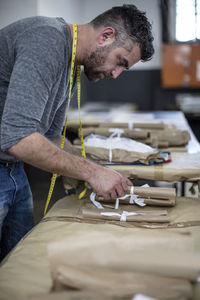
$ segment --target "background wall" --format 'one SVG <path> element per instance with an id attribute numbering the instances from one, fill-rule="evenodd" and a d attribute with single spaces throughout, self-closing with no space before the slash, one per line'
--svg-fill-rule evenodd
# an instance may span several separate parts
<path id="1" fill-rule="evenodd" d="M 117 5 L 122 5 L 124 2 L 128 4 L 134 4 L 141 10 L 146 12 L 147 16 L 152 24 L 152 28 L 155 40 L 154 39 L 155 55 L 151 61 L 144 63 L 140 62 L 133 67 L 131 71 L 126 71 L 116 80 L 108 79 L 104 79 L 95 84 L 88 81 L 84 74 L 82 76 L 82 103 L 90 101 L 129 102 L 133 102 L 137 104 L 139 109 L 146 110 L 153 109 L 155 100 L 154 98 L 155 92 L 160 84 L 161 52 L 162 43 L 161 42 L 161 20 L 159 0 L 137 0 L 131 1 L 109 0 L 93 1 L 95 0 L 14 0 L 0 0 L 0 28 L 8 24 L 21 18 L 37 15 L 43 15 L 53 17 L 59 16 L 71 23 L 77 23 L 79 24 L 88 22 L 97 15 L 110 8 Z"/>
<path id="2" fill-rule="evenodd" d="M 135 4 L 140 9 L 146 12 L 147 16 L 152 24 L 154 39 L 155 54 L 151 61 L 144 63 L 140 62 L 133 67 L 130 71 L 124 71 L 122 75 L 115 80 L 111 79 L 104 79 L 96 83 L 90 83 L 87 79 L 82 72 L 82 103 L 98 101 L 111 102 L 118 103 L 123 102 L 133 102 L 137 104 L 139 109 L 146 110 L 151 110 L 154 108 L 155 96 L 157 90 L 157 86 L 160 86 L 161 51 L 162 44 L 161 41 L 161 21 L 159 0 L 138 0 L 130 1 L 108 0 L 95 1 L 89 0 L 59 0 L 55 1 L 51 0 L 38 0 L 38 14 L 52 16 L 52 17 L 61 16 L 70 23 L 76 23 L 80 24 L 89 22 L 92 18 L 113 6 L 122 5 L 124 2 L 128 4 Z M 76 105 L 74 100 L 71 105 Z"/>
<path id="3" fill-rule="evenodd" d="M 32 16 L 37 15 L 37 1 L 35 0 L 0 0 L 0 28 L 1 28 L 9 24 L 22 18 L 28 17 Z"/>
<path id="4" fill-rule="evenodd" d="M 161 37 L 161 24 L 159 8 L 159 0 L 138 0 L 130 1 L 108 0 L 95 1 L 89 0 L 56 0 L 58 1 L 50 0 L 38 0 L 38 8 L 37 12 L 39 15 L 56 16 L 61 16 L 66 20 L 71 23 L 87 23 L 97 15 L 110 8 L 113 6 L 121 5 L 125 3 L 128 4 L 134 4 L 140 9 L 146 12 L 149 19 L 152 24 L 154 36 L 155 37 L 154 46 L 156 50 L 153 59 L 149 62 L 145 63 L 138 63 L 133 69 L 156 69 L 160 68 L 161 61 L 160 57 Z"/>
<path id="5" fill-rule="evenodd" d="M 43 15 L 53 17 L 59 16 L 64 18 L 67 22 L 80 24 L 88 22 L 97 15 L 110 8 L 113 6 L 122 5 L 124 2 L 128 4 L 134 4 L 140 9 L 146 12 L 149 19 L 152 24 L 154 37 L 155 37 L 154 44 L 155 50 L 155 54 L 153 58 L 150 62 L 145 63 L 138 63 L 133 69 L 156 69 L 160 68 L 161 62 L 160 56 L 161 40 L 161 24 L 159 8 L 159 0 L 138 0 L 130 1 L 108 0 L 95 1 L 93 0 L 27 0 L 0 0 L 0 28 L 1 28 L 19 19 L 31 16 L 38 15 Z"/>
<path id="6" fill-rule="evenodd" d="M 90 83 L 82 73 L 82 103 L 93 101 L 102 101 L 114 103 L 118 102 L 133 102 L 137 104 L 139 109 L 144 110 L 156 110 L 169 108 L 174 106 L 177 93 L 187 92 L 198 93 L 198 89 L 194 90 L 186 89 L 163 89 L 161 85 L 162 51 L 161 23 L 160 0 L 134 0 L 130 1 L 110 0 L 103 0 L 99 1 L 91 0 L 0 0 L 0 28 L 7 25 L 12 22 L 22 18 L 37 15 L 44 15 L 52 17 L 60 16 L 69 22 L 79 24 L 88 22 L 98 14 L 116 5 L 122 5 L 124 2 L 128 4 L 134 4 L 140 9 L 146 12 L 147 16 L 152 24 L 152 28 L 154 36 L 154 41 L 155 53 L 151 61 L 144 63 L 140 62 L 133 67 L 131 71 L 124 71 L 117 80 L 108 79 L 104 79 L 96 83 Z"/>

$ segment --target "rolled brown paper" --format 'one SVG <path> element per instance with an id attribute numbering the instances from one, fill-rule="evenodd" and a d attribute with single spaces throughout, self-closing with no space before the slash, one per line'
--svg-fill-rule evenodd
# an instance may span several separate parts
<path id="1" fill-rule="evenodd" d="M 138 197 L 145 198 L 151 200 L 156 199 L 163 200 L 165 201 L 170 199 L 175 200 L 176 194 L 176 189 L 174 188 L 168 188 L 150 187 L 140 187 L 134 186 L 134 194 L 140 196 Z M 107 201 L 101 196 L 97 195 L 96 198 L 99 201 Z M 130 193 L 131 187 L 128 187 L 128 191 L 127 194 L 129 194 Z M 127 201 L 129 202 L 129 198 Z M 123 201 L 125 201 L 124 199 Z"/>
<path id="2" fill-rule="evenodd" d="M 163 210 L 159 211 L 148 211 L 140 212 L 142 211 L 137 211 L 138 215 L 132 215 L 126 216 L 126 221 L 129 222 L 142 222 L 161 223 L 167 223 L 170 221 L 168 216 L 166 215 L 168 214 L 166 210 Z M 116 215 L 110 216 L 106 216 L 101 214 L 101 213 L 110 212 L 115 213 L 122 214 L 123 211 L 119 210 L 102 210 L 96 209 L 98 210 L 88 209 L 82 209 L 82 214 L 84 218 L 89 219 L 100 219 L 109 220 L 120 221 L 121 216 Z"/>
<path id="3" fill-rule="evenodd" d="M 170 207 L 175 206 L 176 202 L 176 200 L 174 199 L 157 199 L 147 198 L 143 198 L 146 205 L 157 206 L 166 207 Z M 100 202 L 111 203 L 115 203 L 116 199 L 105 200 L 102 196 L 98 196 L 97 194 L 96 199 L 96 200 Z M 120 204 L 130 204 L 130 198 L 125 198 L 127 199 L 120 200 Z"/>
<path id="4" fill-rule="evenodd" d="M 127 129 L 125 129 L 127 128 L 124 128 L 124 131 L 121 135 L 121 137 L 125 137 L 135 139 L 144 139 L 148 137 L 149 137 L 150 133 L 148 130 Z M 107 137 L 108 137 L 113 133 L 109 130 L 112 128 L 96 127 L 88 127 L 82 129 L 83 135 L 83 137 L 85 137 L 91 134 L 95 134 L 100 135 Z M 81 134 L 79 129 L 79 138 Z"/>
<path id="5" fill-rule="evenodd" d="M 129 124 L 131 123 L 133 124 L 133 128 L 137 128 L 156 129 L 163 129 L 165 128 L 165 124 L 162 122 L 132 122 L 128 123 L 122 122 L 100 122 L 99 125 L 99 127 L 117 128 L 129 128 Z"/>

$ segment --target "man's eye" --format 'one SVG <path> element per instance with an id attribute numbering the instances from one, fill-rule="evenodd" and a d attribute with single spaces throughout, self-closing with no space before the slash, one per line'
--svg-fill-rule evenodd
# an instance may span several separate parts
<path id="1" fill-rule="evenodd" d="M 125 62 L 121 62 L 117 64 L 119 65 L 118 66 L 126 68 L 125 64 L 123 63 Z"/>
<path id="2" fill-rule="evenodd" d="M 119 62 L 119 66 L 124 67 L 126 69 L 130 68 L 128 66 L 128 62 L 125 60 L 123 60 Z"/>

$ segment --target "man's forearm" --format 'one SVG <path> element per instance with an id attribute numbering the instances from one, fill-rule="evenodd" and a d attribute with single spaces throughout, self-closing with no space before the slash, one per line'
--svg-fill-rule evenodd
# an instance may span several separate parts
<path id="1" fill-rule="evenodd" d="M 88 178 L 95 167 L 95 164 L 80 157 L 73 155 L 72 152 L 74 147 L 73 147 L 68 144 L 68 146 L 65 145 L 65 151 L 62 150 L 53 143 L 38 133 L 34 133 L 29 136 L 24 138 L 17 143 L 9 149 L 9 152 L 14 155 L 21 160 L 32 165 L 47 171 L 61 175 L 72 177 L 78 179 L 84 180 L 88 180 Z M 55 140 L 59 144 L 60 140 Z"/>
<path id="2" fill-rule="evenodd" d="M 63 150 L 72 154 L 81 156 L 81 151 L 75 147 L 70 143 L 70 141 L 65 138 L 65 141 Z M 61 141 L 62 137 L 59 137 L 55 139 L 52 142 L 55 144 L 60 148 Z"/>
<path id="3" fill-rule="evenodd" d="M 101 195 L 106 199 L 112 199 L 123 196 L 127 190 L 128 186 L 132 184 L 127 178 L 115 171 L 104 167 L 82 157 L 70 153 L 60 149 L 53 143 L 40 134 L 38 133 L 34 133 L 22 139 L 16 144 L 11 147 L 8 152 L 25 162 L 34 166 L 50 172 L 86 181 L 91 185 L 94 191 Z"/>

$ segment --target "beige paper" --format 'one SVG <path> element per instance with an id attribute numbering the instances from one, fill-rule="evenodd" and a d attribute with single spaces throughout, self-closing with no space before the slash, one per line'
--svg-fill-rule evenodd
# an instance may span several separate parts
<path id="1" fill-rule="evenodd" d="M 160 223 L 167 223 L 170 221 L 168 216 L 166 215 L 168 214 L 166 210 L 154 211 L 139 211 L 132 210 L 128 211 L 131 213 L 132 212 L 137 214 L 135 215 L 130 215 L 126 216 L 126 222 L 141 222 Z M 96 209 L 84 209 L 86 208 L 82 209 L 82 214 L 84 218 L 89 219 L 96 219 L 111 220 L 120 221 L 121 216 L 120 215 L 122 215 L 123 211 L 118 209 L 112 210 L 114 209 L 102 209 L 104 210 Z M 113 213 L 117 213 L 118 215 L 108 216 L 100 214 L 102 213 L 108 213 L 106 212 Z"/>
<path id="2" fill-rule="evenodd" d="M 140 140 L 147 138 L 150 134 L 148 130 L 143 130 L 137 129 L 139 130 L 133 129 L 123 129 L 123 133 L 119 136 L 134 139 L 142 139 Z M 107 137 L 109 137 L 112 133 L 110 130 L 110 128 L 98 127 L 87 127 L 89 128 L 84 128 L 82 129 L 83 135 L 83 137 L 85 137 L 91 134 L 95 134 Z M 79 138 L 81 134 L 79 129 Z"/>
<path id="3" fill-rule="evenodd" d="M 106 294 L 102 292 L 104 291 L 99 292 L 98 294 L 95 292 L 79 290 L 66 290 L 66 286 L 63 290 L 64 291 L 60 291 L 60 290 L 56 292 L 55 291 L 50 293 L 44 294 L 37 294 L 28 298 L 28 300 L 103 300 L 116 300 L 116 296 L 114 299 L 112 296 L 104 295 Z M 180 299 L 183 300 L 188 300 L 186 299 Z M 61 286 L 61 285 L 59 282 L 58 284 Z"/>
<path id="4" fill-rule="evenodd" d="M 116 128 L 129 128 L 131 125 L 134 128 L 138 128 L 155 129 L 163 129 L 165 128 L 165 124 L 162 122 L 128 122 L 130 123 L 122 122 L 100 122 L 99 125 L 99 127 Z"/>
<path id="5" fill-rule="evenodd" d="M 129 165 L 116 165 L 108 166 L 130 178 L 135 179 L 157 180 L 170 181 L 168 182 L 186 181 L 184 182 L 191 181 L 195 181 L 200 180 L 200 163 L 199 165 L 200 159 L 200 153 L 172 153 L 172 161 L 168 163 L 154 166 Z"/>
<path id="6" fill-rule="evenodd" d="M 77 195 L 71 195 L 57 201 L 49 211 L 45 217 L 44 221 L 39 223 L 17 246 L 11 253 L 0 269 L 0 298 L 7 300 L 27 300 L 30 296 L 40 294 L 44 295 L 50 292 L 52 282 L 47 255 L 47 244 L 59 239 L 67 239 L 65 248 L 69 249 L 73 246 L 74 257 L 72 261 L 77 262 L 77 266 L 80 266 L 80 254 L 85 256 L 82 259 L 90 262 L 90 255 L 93 262 L 93 255 L 97 254 L 96 259 L 99 260 L 98 255 L 100 250 L 100 259 L 105 259 L 108 251 L 107 247 L 111 242 L 114 248 L 109 250 L 111 258 L 114 256 L 118 262 L 122 259 L 122 270 L 124 256 L 120 250 L 117 254 L 119 244 L 126 250 L 130 249 L 129 255 L 133 267 L 135 253 L 142 252 L 145 248 L 147 252 L 159 250 L 161 252 L 169 253 L 169 259 L 171 253 L 180 254 L 186 252 L 185 261 L 188 261 L 188 253 L 199 252 L 200 246 L 200 199 L 190 198 L 177 198 L 177 204 L 174 208 L 169 208 L 168 212 L 171 220 L 170 224 L 175 228 L 165 228 L 159 225 L 156 227 L 161 229 L 142 228 L 141 224 L 130 227 L 131 222 L 123 222 L 126 227 L 129 223 L 129 228 L 106 223 L 109 221 L 98 220 L 98 222 L 89 222 L 75 218 L 80 215 L 81 208 L 84 204 L 84 200 L 78 200 Z M 71 291 L 66 291 L 65 299 L 58 297 L 58 293 L 55 294 L 56 298 L 52 298 L 54 294 L 49 295 L 47 299 L 57 300 L 66 299 L 97 300 L 93 297 L 89 298 L 88 292 L 82 291 L 77 291 L 72 296 Z M 101 235 L 104 239 L 105 244 L 95 249 L 93 241 L 101 239 Z M 190 299 L 199 300 L 200 296 L 199 284 L 195 283 L 195 296 Z M 83 238 L 81 245 L 86 233 L 87 235 L 85 247 L 80 248 L 77 242 Z M 38 300 L 47 300 L 41 296 Z M 149 206 L 143 209 L 149 211 Z M 126 267 L 123 272 L 129 272 Z M 102 247 L 106 251 L 102 253 Z M 185 300 L 182 296 L 179 300 Z M 96 298 L 99 300 L 108 298 Z M 140 269 L 137 273 L 142 273 Z M 123 223 L 116 221 L 117 224 Z M 107 267 L 107 261 L 104 266 Z M 97 269 L 96 265 L 93 269 Z"/>
<path id="7" fill-rule="evenodd" d="M 159 276 L 183 279 L 188 280 L 192 282 L 196 281 L 200 274 L 200 253 L 193 251 L 175 251 L 178 240 L 174 240 L 174 251 L 170 251 L 170 245 L 166 245 L 162 250 L 148 243 L 142 250 L 136 250 L 137 239 L 134 236 L 126 235 L 125 229 L 122 235 L 108 232 L 96 232 L 92 230 L 89 232 L 83 232 L 74 236 L 67 237 L 63 239 L 55 241 L 49 244 L 48 251 L 52 274 L 54 274 L 58 268 L 68 266 L 68 265 L 76 267 L 87 267 L 92 269 L 101 268 L 105 268 L 110 271 L 127 272 L 136 272 Z"/>
<path id="8" fill-rule="evenodd" d="M 143 198 L 143 202 L 147 205 L 152 206 L 161 206 L 166 207 L 175 206 L 176 202 L 175 198 L 173 199 L 159 199 L 147 198 Z M 113 199 L 107 200 L 102 197 L 97 195 L 96 198 L 97 201 L 107 203 L 115 203 L 116 199 Z M 130 196 L 129 198 L 123 199 L 124 200 L 119 199 L 119 204 L 130 204 Z"/>
<path id="9" fill-rule="evenodd" d="M 169 206 L 174 206 L 176 202 L 176 189 L 174 188 L 169 188 L 149 187 L 140 187 L 134 186 L 134 194 L 138 196 L 138 198 L 142 198 L 144 202 L 146 205 L 159 206 L 166 206 L 171 207 Z M 100 195 L 96 195 L 96 200 L 100 202 L 109 203 L 113 203 L 117 200 L 115 199 L 108 199 L 110 200 L 105 199 Z M 121 204 L 130 204 L 130 197 L 128 197 L 124 199 L 120 199 L 119 202 Z M 131 189 L 129 186 L 128 190 L 129 190 L 127 194 L 129 194 Z"/>
<path id="10" fill-rule="evenodd" d="M 138 186 L 134 186 L 134 194 L 140 196 L 138 197 L 146 198 L 165 199 L 174 199 L 176 196 L 176 189 L 174 188 L 153 187 L 146 187 Z M 102 200 L 102 196 L 97 196 L 98 200 L 100 201 Z M 130 185 L 128 188 L 128 193 L 130 193 L 131 189 Z"/>
<path id="11" fill-rule="evenodd" d="M 145 138 L 142 139 L 138 137 L 137 140 L 138 142 L 142 142 L 152 147 L 159 148 L 174 147 L 178 147 L 184 146 L 188 143 L 190 139 L 190 135 L 188 131 L 184 130 L 173 130 L 169 129 L 171 130 L 166 130 L 160 131 L 162 130 L 155 131 L 149 130 L 149 137 Z"/>
<path id="12" fill-rule="evenodd" d="M 186 145 L 189 141 L 190 139 L 190 135 L 188 131 L 184 130 L 167 130 L 159 133 L 154 132 L 154 133 L 151 132 L 150 136 L 158 139 L 158 144 L 159 146 L 166 147 L 165 144 L 165 142 L 169 144 L 166 146 L 182 146 Z"/>
<path id="13" fill-rule="evenodd" d="M 93 268 L 85 266 L 71 266 L 70 263 L 66 266 L 60 266 L 53 270 L 53 285 L 55 291 L 62 291 L 71 288 L 83 291 L 89 291 L 96 292 L 97 295 L 102 293 L 106 296 L 119 297 L 127 297 L 131 295 L 141 294 L 158 299 L 168 300 L 181 299 L 189 299 L 192 295 L 192 287 L 188 280 L 170 278 L 131 272 L 123 272 L 112 270 L 112 271 L 105 268 Z"/>
<path id="14" fill-rule="evenodd" d="M 132 151 L 128 151 L 120 149 L 112 149 L 112 162 L 124 163 L 139 162 L 146 164 L 150 161 L 155 161 L 160 156 L 160 152 L 159 151 L 155 151 L 143 153 L 136 152 Z M 109 162 L 110 157 L 110 153 L 108 149 L 93 147 L 85 147 L 87 158 L 91 158 L 93 160 L 100 161 Z"/>

